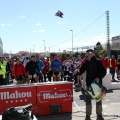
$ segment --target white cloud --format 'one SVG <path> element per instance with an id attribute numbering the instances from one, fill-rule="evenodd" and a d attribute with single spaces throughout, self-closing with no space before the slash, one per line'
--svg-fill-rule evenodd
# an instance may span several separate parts
<path id="1" fill-rule="evenodd" d="M 40 23 L 38 23 L 34 26 L 41 26 L 43 24 Z"/>
<path id="2" fill-rule="evenodd" d="M 7 25 L 5 24 L 0 24 L 1 27 L 5 27 Z"/>
<path id="3" fill-rule="evenodd" d="M 86 45 L 96 45 L 97 42 L 101 42 L 99 43 L 104 44 L 107 42 L 106 39 L 106 35 L 102 35 L 98 36 L 93 36 L 89 38 L 85 38 L 86 40 L 85 39 Z M 85 43 L 84 42 L 84 44 L 85 44 Z"/>
<path id="4" fill-rule="evenodd" d="M 83 38 L 80 38 L 76 41 L 74 41 L 74 46 L 78 47 L 79 45 L 80 47 L 87 46 L 92 46 L 96 45 L 97 42 L 100 42 L 102 44 L 106 44 L 107 40 L 106 42 L 106 36 L 105 35 L 101 35 L 99 36 L 95 36 Z M 78 42 L 78 40 L 79 40 L 79 41 Z"/>
<path id="5" fill-rule="evenodd" d="M 13 24 L 7 24 L 7 26 L 11 26 Z"/>
<path id="6" fill-rule="evenodd" d="M 0 24 L 0 27 L 4 27 L 11 26 L 13 24 Z"/>
<path id="7" fill-rule="evenodd" d="M 34 34 L 35 33 L 39 32 L 37 30 L 33 30 Z"/>
<path id="8" fill-rule="evenodd" d="M 99 36 L 86 37 L 82 38 L 73 38 L 73 48 L 80 47 L 90 46 L 94 46 L 98 43 L 96 42 L 100 42 L 102 44 L 106 44 L 107 40 L 106 41 L 106 36 L 105 35 L 101 35 Z M 72 47 L 72 40 L 66 43 L 60 45 L 65 49 L 71 49 Z"/>
<path id="9" fill-rule="evenodd" d="M 57 21 L 57 24 L 65 24 L 65 22 L 63 22 Z"/>
<path id="10" fill-rule="evenodd" d="M 45 32 L 45 30 L 43 29 L 39 30 L 37 31 L 39 32 Z"/>
<path id="11" fill-rule="evenodd" d="M 41 30 L 33 30 L 34 33 L 46 32 L 45 31 L 44 29 L 39 29 Z"/>
<path id="12" fill-rule="evenodd" d="M 21 19 L 25 19 L 27 17 L 23 15 L 20 15 L 20 16 L 16 18 Z"/>

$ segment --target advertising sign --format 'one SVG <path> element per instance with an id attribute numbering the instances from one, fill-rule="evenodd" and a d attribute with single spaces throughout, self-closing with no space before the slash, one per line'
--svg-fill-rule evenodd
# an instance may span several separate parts
<path id="1" fill-rule="evenodd" d="M 60 105 L 61 107 L 61 113 L 66 112 L 72 112 L 72 108 L 73 96 L 73 92 L 72 83 L 68 83 L 62 84 L 58 83 L 60 84 L 47 84 L 43 86 L 37 86 L 37 98 L 38 114 L 41 115 L 50 114 L 50 106 L 56 105 Z"/>
<path id="2" fill-rule="evenodd" d="M 24 86 L 26 87 L 22 86 L 18 87 L 19 86 L 14 86 L 12 87 L 6 87 L 8 88 L 4 87 L 6 88 L 2 87 L 0 89 L 0 114 L 7 109 L 11 107 L 16 107 L 21 106 L 32 103 L 33 107 L 33 109 L 32 107 L 33 113 L 36 105 L 36 87 L 34 86 L 28 86 L 30 87 Z"/>

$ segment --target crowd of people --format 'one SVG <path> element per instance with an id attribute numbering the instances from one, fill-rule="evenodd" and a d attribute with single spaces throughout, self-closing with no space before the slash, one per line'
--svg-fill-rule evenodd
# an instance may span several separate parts
<path id="1" fill-rule="evenodd" d="M 5 57 L 1 57 L 0 60 L 0 85 L 7 85 L 11 84 L 15 79 L 17 82 L 17 84 L 22 84 L 27 83 L 25 84 L 32 83 L 45 82 L 50 81 L 48 82 L 55 81 L 68 81 L 73 82 L 77 85 L 75 86 L 81 86 L 83 78 L 80 74 L 80 71 L 79 71 L 83 63 L 87 60 L 87 56 L 85 55 L 83 59 L 79 54 L 77 58 L 72 58 L 68 56 L 67 56 L 65 60 L 61 57 L 56 54 L 56 55 L 48 57 L 37 57 L 34 55 L 33 55 L 30 57 L 25 57 L 23 61 L 20 61 L 20 58 L 12 59 L 6 60 Z M 108 58 L 101 55 L 100 54 L 99 58 L 102 62 L 105 68 L 108 69 L 109 69 L 110 72 L 112 77 L 112 81 L 115 81 L 115 72 L 117 75 L 118 80 L 120 77 L 120 56 L 119 54 L 117 60 L 113 54 L 109 60 Z"/>
<path id="2" fill-rule="evenodd" d="M 111 74 L 112 78 L 112 82 L 115 82 L 115 73 L 117 76 L 118 81 L 120 78 L 120 55 L 117 56 L 117 58 L 115 58 L 115 55 L 111 55 L 111 57 L 109 60 L 108 58 L 103 56 L 104 55 L 100 55 L 100 58 L 103 64 L 106 69 L 109 69 L 109 73 Z"/>
<path id="3" fill-rule="evenodd" d="M 58 56 L 58 55 L 47 57 L 37 57 L 34 55 L 30 56 L 32 57 L 25 57 L 23 61 L 20 61 L 20 58 L 13 59 L 9 59 L 8 61 L 3 57 L 0 58 L 0 67 L 1 65 L 0 74 L 0 85 L 8 85 L 14 81 L 12 80 L 16 80 L 17 82 L 17 84 L 22 84 L 27 83 L 25 84 L 32 83 L 45 82 L 50 81 L 48 82 L 55 81 L 62 81 L 60 80 L 68 81 L 72 81 L 74 76 L 74 71 L 79 65 L 80 67 L 81 61 L 82 63 L 82 58 L 79 56 L 78 58 L 74 59 L 74 63 L 73 65 L 73 60 L 69 57 L 66 58 L 66 60 L 63 60 L 62 57 Z"/>

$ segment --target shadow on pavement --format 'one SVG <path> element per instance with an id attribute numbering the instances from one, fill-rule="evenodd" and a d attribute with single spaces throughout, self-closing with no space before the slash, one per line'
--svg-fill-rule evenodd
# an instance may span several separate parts
<path id="1" fill-rule="evenodd" d="M 107 93 L 113 93 L 113 90 L 109 89 L 111 90 L 107 90 Z"/>
<path id="2" fill-rule="evenodd" d="M 77 86 L 73 87 L 74 91 L 77 92 L 81 91 L 81 87 L 75 87 Z"/>
<path id="3" fill-rule="evenodd" d="M 72 120 L 72 113 L 69 113 L 65 114 L 60 114 L 47 116 L 39 117 L 36 118 L 39 120 Z"/>
<path id="4" fill-rule="evenodd" d="M 82 95 L 78 96 L 80 97 L 80 100 L 84 100 L 85 103 L 86 99 L 85 91 L 81 91 Z"/>

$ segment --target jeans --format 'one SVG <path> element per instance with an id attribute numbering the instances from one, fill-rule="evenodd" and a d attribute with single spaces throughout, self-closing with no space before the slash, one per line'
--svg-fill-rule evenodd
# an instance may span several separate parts
<path id="1" fill-rule="evenodd" d="M 9 76 L 7 76 L 4 80 L 5 85 L 9 85 L 10 84 L 9 80 Z"/>
<path id="2" fill-rule="evenodd" d="M 0 85 L 4 85 L 4 80 L 3 75 L 0 75 Z"/>
<path id="3" fill-rule="evenodd" d="M 41 73 L 39 73 L 39 82 L 43 82 L 43 74 Z"/>
<path id="4" fill-rule="evenodd" d="M 39 78 L 39 82 L 43 82 L 43 76 L 42 72 L 38 72 L 36 73 Z"/>
<path id="5" fill-rule="evenodd" d="M 115 73 L 115 68 L 110 68 L 110 74 L 112 75 L 112 79 L 114 79 Z"/>

